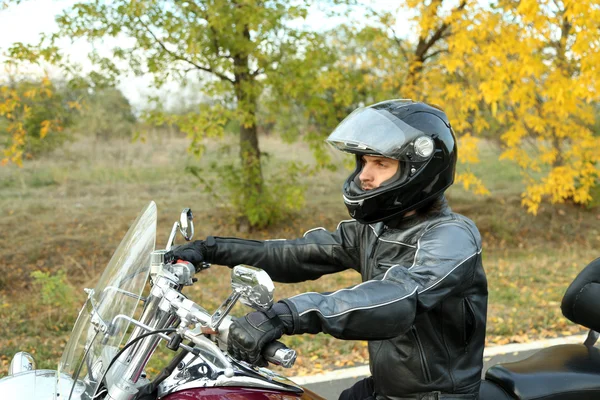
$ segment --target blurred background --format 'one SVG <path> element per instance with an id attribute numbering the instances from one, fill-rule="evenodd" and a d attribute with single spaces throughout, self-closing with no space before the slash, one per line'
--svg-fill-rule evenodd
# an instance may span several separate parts
<path id="1" fill-rule="evenodd" d="M 393 98 L 409 98 L 434 104 L 446 110 L 458 138 L 459 166 L 455 185 L 446 193 L 452 208 L 476 221 L 484 239 L 484 265 L 489 279 L 488 345 L 501 344 L 572 334 L 581 330 L 561 317 L 560 300 L 569 283 L 586 264 L 597 257 L 600 240 L 600 72 L 600 0 L 494 0 L 402 0 L 398 1 L 320 0 L 93 1 L 1 0 L 0 13 L 0 377 L 6 374 L 12 354 L 21 349 L 35 354 L 40 368 L 55 368 L 85 295 L 82 288 L 93 286 L 137 213 L 153 199 L 159 210 L 158 245 L 162 247 L 182 207 L 193 208 L 198 238 L 214 235 L 256 238 L 293 238 L 318 225 L 332 230 L 348 216 L 339 190 L 354 161 L 327 147 L 323 141 L 335 126 L 355 108 Z M 301 354 L 291 376 L 366 363 L 366 343 L 338 340 L 322 334 L 285 338 Z M 212 311 L 229 295 L 229 270 L 214 265 L 187 294 Z M 347 272 L 301 284 L 277 285 L 276 299 L 307 291 L 330 291 L 359 283 L 358 274 Z M 166 349 L 148 371 L 154 373 L 169 356 Z M 235 306 L 238 315 L 247 310 Z"/>

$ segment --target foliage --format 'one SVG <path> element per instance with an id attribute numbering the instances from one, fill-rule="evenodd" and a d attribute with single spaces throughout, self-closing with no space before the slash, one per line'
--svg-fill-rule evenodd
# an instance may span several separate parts
<path id="1" fill-rule="evenodd" d="M 600 59 L 600 40 L 589 27 L 596 25 L 600 15 L 600 8 L 597 0 L 571 1 L 523 1 L 501 0 L 489 10 L 480 10 L 462 23 L 469 27 L 458 32 L 450 48 L 453 59 L 445 62 L 449 72 L 462 77 L 463 81 L 447 88 L 447 97 L 465 101 L 465 91 L 480 104 L 488 105 L 495 120 L 504 130 L 499 137 L 504 147 L 502 158 L 515 161 L 521 167 L 526 185 L 521 203 L 532 213 L 536 214 L 543 199 L 548 199 L 553 203 L 561 203 L 567 200 L 582 204 L 592 201 L 592 190 L 597 184 L 600 140 L 594 133 L 597 112 L 593 103 L 599 100 L 600 81 L 598 71 Z"/>
<path id="2" fill-rule="evenodd" d="M 71 324 L 74 322 L 74 318 L 63 312 L 63 310 L 73 308 L 76 297 L 74 294 L 74 289 L 69 283 L 66 278 L 67 274 L 65 270 L 60 270 L 54 274 L 37 270 L 30 273 L 33 280 L 33 285 L 39 295 L 39 302 L 46 316 L 46 327 L 51 329 L 64 328 L 69 329 Z"/>
<path id="3" fill-rule="evenodd" d="M 304 192 L 307 185 L 302 180 L 305 176 L 307 168 L 304 164 L 292 161 L 284 163 L 280 163 L 274 168 L 269 168 L 274 172 L 271 176 L 266 178 L 264 184 L 265 192 L 261 194 L 255 193 L 242 193 L 248 185 L 244 180 L 249 175 L 242 173 L 241 164 L 234 162 L 213 161 L 205 168 L 200 168 L 190 165 L 185 169 L 199 180 L 201 187 L 219 199 L 221 204 L 233 214 L 241 229 L 247 229 L 243 227 L 246 217 L 251 227 L 262 229 L 287 218 L 304 206 Z M 221 156 L 226 155 L 228 151 L 224 146 L 220 152 Z M 212 170 L 212 174 L 207 172 Z"/>
<path id="4" fill-rule="evenodd" d="M 5 145 L 0 165 L 11 163 L 21 166 L 24 157 L 31 157 L 51 150 L 63 143 L 66 138 L 63 123 L 68 123 L 66 110 L 59 105 L 63 100 L 63 96 L 58 94 L 55 86 L 49 79 L 43 68 L 49 64 L 61 68 L 66 66 L 58 47 L 53 44 L 51 38 L 42 34 L 37 44 L 13 43 L 6 49 L 0 49 L 0 54 L 8 79 L 0 82 L 0 136 L 8 135 L 0 145 Z M 20 4 L 22 0 L 0 0 L 0 12 Z M 76 107 L 75 103 L 70 103 L 69 108 Z"/>
<path id="5" fill-rule="evenodd" d="M 97 88 L 90 93 L 83 95 L 80 101 L 82 110 L 75 124 L 74 130 L 78 133 L 95 137 L 98 140 L 108 140 L 114 138 L 131 138 L 135 126 L 136 118 L 132 110 L 130 103 L 119 89 L 109 87 L 107 88 Z"/>
<path id="6" fill-rule="evenodd" d="M 315 171 L 325 167 L 332 170 L 340 167 L 332 162 L 324 140 L 336 126 L 357 107 L 385 99 L 381 86 L 381 79 L 372 72 L 368 57 L 376 50 L 370 39 L 360 37 L 352 26 L 341 26 L 323 33 L 323 40 L 314 40 L 305 49 L 306 58 L 296 61 L 300 64 L 289 73 L 284 71 L 271 79 L 269 91 L 261 99 L 264 122 L 272 124 L 271 129 L 281 133 L 285 140 L 292 142 L 300 136 L 310 145 L 316 160 Z M 282 102 L 280 98 L 289 98 L 290 102 Z"/>
<path id="7" fill-rule="evenodd" d="M 11 162 L 21 166 L 23 158 L 31 158 L 54 149 L 62 144 L 68 138 L 63 129 L 72 122 L 72 103 L 65 101 L 64 96 L 47 77 L 38 82 L 23 81 L 9 85 L 0 86 L 0 136 L 5 142 L 4 156 L 1 162 L 4 165 Z"/>
<path id="8" fill-rule="evenodd" d="M 600 16 L 598 0 L 574 1 L 534 1 L 500 0 L 490 6 L 470 0 L 456 2 L 442 1 L 407 0 L 398 10 L 412 10 L 412 24 L 416 39 L 400 37 L 396 32 L 400 11 L 372 12 L 372 23 L 358 31 L 356 37 L 368 40 L 375 51 L 367 53 L 368 69 L 372 81 L 382 76 L 384 97 L 393 97 L 398 93 L 405 97 L 443 105 L 459 137 L 460 161 L 467 165 L 478 162 L 477 143 L 481 137 L 490 138 L 504 147 L 501 159 L 515 160 L 522 169 L 526 187 L 523 193 L 523 204 L 531 212 L 537 212 L 540 202 L 547 197 L 553 204 L 571 200 L 576 203 L 586 204 L 592 201 L 593 188 L 598 184 L 599 139 L 595 135 L 599 81 L 597 65 L 600 59 L 599 38 L 589 29 Z M 483 181 L 467 169 L 457 176 L 457 181 L 479 193 L 488 193 Z"/>
<path id="9" fill-rule="evenodd" d="M 482 137 L 503 147 L 502 159 L 512 160 L 521 167 L 525 184 L 522 201 L 529 211 L 535 213 L 543 200 L 594 205 L 598 181 L 598 84 L 599 39 L 592 28 L 600 13 L 597 0 L 573 1 L 498 0 L 491 3 L 468 0 L 407 0 L 392 10 L 377 6 L 360 15 L 366 23 L 350 23 L 323 34 L 298 27 L 315 5 L 356 4 L 352 1 L 316 1 L 200 0 L 189 2 L 154 0 L 135 2 L 122 1 L 78 3 L 58 18 L 60 37 L 88 39 L 92 43 L 112 38 L 120 44 L 109 54 L 93 52 L 93 88 L 114 82 L 123 72 L 153 75 L 156 89 L 174 83 L 200 82 L 202 104 L 185 112 L 168 113 L 160 103 L 145 116 L 150 123 L 175 125 L 191 138 L 190 152 L 201 156 L 207 139 L 223 139 L 226 129 L 238 129 L 239 168 L 243 214 L 259 215 L 252 207 L 265 203 L 254 199 L 269 195 L 262 179 L 265 175 L 258 132 L 280 135 L 290 142 L 301 137 L 310 144 L 319 167 L 335 168 L 322 144 L 324 136 L 355 107 L 391 98 L 406 97 L 441 105 L 449 116 L 459 140 L 461 171 L 456 180 L 474 193 L 487 194 L 489 184 L 476 175 L 474 165 L 479 161 L 478 144 Z M 35 64 L 42 59 L 58 62 L 62 59 L 51 42 L 45 46 L 13 45 L 8 53 L 12 59 Z M 13 134 L 6 159 L 20 160 L 25 133 Z M 411 34 L 403 36 L 397 30 L 402 24 L 410 26 Z M 103 113 L 98 113 L 97 121 L 104 121 Z"/>
<path id="10" fill-rule="evenodd" d="M 263 168 L 257 128 L 258 98 L 282 74 L 296 82 L 312 78 L 304 51 L 320 41 L 320 35 L 292 27 L 291 21 L 305 19 L 311 1 L 288 2 L 281 0 L 266 2 L 255 0 L 227 0 L 178 2 L 165 0 L 132 2 L 121 0 L 114 2 L 77 3 L 57 19 L 62 36 L 87 39 L 91 42 L 108 38 L 129 38 L 112 51 L 111 58 L 93 54 L 93 62 L 105 76 L 116 78 L 119 73 L 126 71 L 138 74 L 151 73 L 154 77 L 154 86 L 159 88 L 170 82 L 184 83 L 192 76 L 202 79 L 204 93 L 213 99 L 212 107 L 183 115 L 166 115 L 160 106 L 153 110 L 150 120 L 161 124 L 170 119 L 192 138 L 191 152 L 201 155 L 205 138 L 223 137 L 225 122 L 236 121 L 239 125 L 240 190 L 242 211 L 253 222 L 262 211 L 252 208 L 264 203 L 260 198 L 267 195 L 268 189 L 263 186 Z M 286 103 L 287 97 L 277 97 L 275 101 Z"/>
<path id="11" fill-rule="evenodd" d="M 73 299 L 72 289 L 66 280 L 66 272 L 61 270 L 53 275 L 46 272 L 38 271 L 34 271 L 30 274 L 34 280 L 34 285 L 38 290 L 41 297 L 41 303 L 48 306 L 60 307 L 62 305 L 71 306 Z"/>
<path id="12" fill-rule="evenodd" d="M 448 115 L 459 142 L 459 162 L 467 166 L 479 162 L 477 150 L 478 136 L 488 125 L 484 117 L 485 110 L 480 108 L 476 98 L 463 95 L 459 98 L 448 96 L 447 89 L 457 78 L 448 70 L 447 63 L 456 56 L 449 49 L 455 39 L 456 33 L 466 29 L 462 20 L 471 15 L 477 6 L 477 2 L 471 0 L 451 1 L 442 1 L 408 0 L 394 9 L 382 11 L 378 8 L 371 8 L 367 26 L 349 28 L 354 38 L 365 51 L 355 52 L 349 61 L 362 66 L 363 80 L 367 87 L 376 87 L 371 97 L 377 100 L 383 100 L 391 98 L 408 98 L 441 106 Z M 457 182 L 477 194 L 490 194 L 483 181 L 467 168 L 457 175 Z M 398 33 L 398 27 L 407 23 L 401 20 L 407 15 L 411 15 L 408 22 L 412 35 L 407 38 Z M 472 93 L 477 93 L 477 89 L 472 88 Z"/>
<path id="13" fill-rule="evenodd" d="M 209 162 L 227 160 L 215 142 L 208 142 L 205 157 L 199 160 L 186 155 L 172 157 L 185 146 L 186 138 L 177 137 L 149 136 L 147 143 L 133 143 L 125 146 L 118 140 L 94 143 L 93 137 L 81 137 L 65 145 L 63 156 L 42 159 L 35 163 L 27 163 L 21 168 L 11 165 L 0 169 L 0 231 L 8 233 L 0 236 L 0 301 L 0 375 L 5 375 L 11 358 L 17 350 L 34 350 L 41 368 L 55 369 L 69 334 L 67 326 L 46 329 L 49 308 L 40 302 L 41 290 L 28 279 L 34 269 L 52 273 L 64 267 L 77 296 L 74 307 L 59 309 L 66 317 L 75 318 L 85 298 L 82 288 L 93 287 L 136 214 L 152 197 L 160 207 L 156 246 L 166 243 L 171 226 L 185 205 L 193 208 L 198 239 L 207 235 L 261 239 L 301 237 L 307 229 L 319 226 L 332 230 L 348 215 L 341 198 L 340 186 L 347 172 L 323 170 L 317 175 L 301 178 L 306 184 L 306 204 L 301 218 L 291 218 L 263 230 L 242 233 L 231 221 L 231 213 L 220 206 L 223 201 L 198 189 L 192 176 L 179 173 L 188 164 L 199 165 L 206 179 L 214 179 L 218 173 Z M 569 283 L 583 267 L 597 256 L 600 244 L 599 211 L 561 205 L 541 208 L 536 218 L 519 209 L 520 176 L 517 166 L 507 160 L 497 163 L 498 149 L 482 141 L 481 162 L 472 166 L 497 196 L 484 198 L 474 196 L 455 184 L 448 193 L 452 209 L 475 220 L 482 235 L 484 264 L 489 282 L 488 345 L 533 340 L 578 332 L 578 327 L 560 315 L 560 299 Z M 297 335 L 285 339 L 298 351 L 300 362 L 287 375 L 315 373 L 318 369 L 365 362 L 367 355 L 363 342 L 340 341 L 328 335 Z M 215 266 L 195 276 L 201 281 L 183 293 L 213 312 L 230 293 L 229 269 Z M 351 270 L 298 284 L 276 284 L 276 300 L 308 291 L 325 292 L 360 283 L 360 276 Z M 281 155 L 284 162 L 311 153 L 306 143 L 284 144 L 276 135 L 264 138 L 263 145 L 273 156 L 267 160 L 277 166 L 275 155 Z M 118 164 L 113 157 L 120 148 L 126 152 L 124 164 Z M 173 352 L 168 350 L 155 369 L 161 369 Z M 56 182 L 41 189 L 33 183 L 49 179 Z M 240 305 L 235 311 L 238 316 L 249 309 Z M 40 234 L 31 240 L 32 231 Z"/>

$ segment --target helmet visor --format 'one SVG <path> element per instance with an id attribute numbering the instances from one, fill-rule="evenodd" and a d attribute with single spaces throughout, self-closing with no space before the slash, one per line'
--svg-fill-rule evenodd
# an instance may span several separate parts
<path id="1" fill-rule="evenodd" d="M 421 131 L 408 125 L 385 109 L 369 108 L 358 108 L 345 118 L 328 137 L 327 141 L 340 150 L 355 154 L 376 154 L 391 158 L 398 159 L 405 158 L 407 145 L 425 134 Z"/>

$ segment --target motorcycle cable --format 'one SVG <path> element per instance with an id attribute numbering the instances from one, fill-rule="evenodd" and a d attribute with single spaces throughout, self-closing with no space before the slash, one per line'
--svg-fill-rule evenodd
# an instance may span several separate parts
<path id="1" fill-rule="evenodd" d="M 139 336 L 130 342 L 125 345 L 113 358 L 104 372 L 101 378 L 98 382 L 98 386 L 94 392 L 92 399 L 96 397 L 98 389 L 102 383 L 111 367 L 116 361 L 127 349 L 135 344 L 142 339 L 146 338 L 146 337 L 161 333 L 173 333 L 177 330 L 173 328 L 169 328 L 167 329 L 163 329 L 145 333 Z"/>
<path id="2" fill-rule="evenodd" d="M 169 377 L 182 361 L 189 352 L 189 350 L 183 349 L 180 353 L 176 354 L 169 364 L 157 375 L 153 381 L 142 387 L 136 396 L 137 399 L 144 399 L 144 396 L 150 395 L 157 389 L 159 384 Z M 187 346 L 194 347 L 194 343 L 190 342 Z"/>

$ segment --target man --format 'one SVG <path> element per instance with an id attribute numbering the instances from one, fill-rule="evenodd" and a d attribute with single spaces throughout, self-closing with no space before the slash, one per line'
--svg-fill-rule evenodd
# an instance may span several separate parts
<path id="1" fill-rule="evenodd" d="M 487 299 L 487 283 L 481 260 L 481 240 L 478 230 L 470 220 L 450 211 L 442 193 L 453 183 L 457 152 L 454 134 L 444 112 L 428 105 L 408 100 L 391 100 L 355 110 L 329 135 L 328 142 L 341 150 L 356 155 L 356 168 L 343 185 L 343 198 L 353 220 L 341 222 L 333 233 L 317 227 L 296 240 L 260 241 L 211 237 L 182 246 L 168 256 L 199 264 L 203 261 L 226 265 L 249 264 L 265 269 L 274 280 L 282 282 L 299 282 L 351 268 L 362 274 L 363 284 L 329 293 L 305 293 L 276 303 L 269 313 L 253 312 L 235 321 L 230 327 L 229 352 L 236 358 L 256 364 L 263 364 L 262 347 L 283 335 L 324 332 L 341 339 L 369 341 L 371 376 L 343 392 L 340 399 L 476 399 L 480 382 L 485 331 Z"/>

